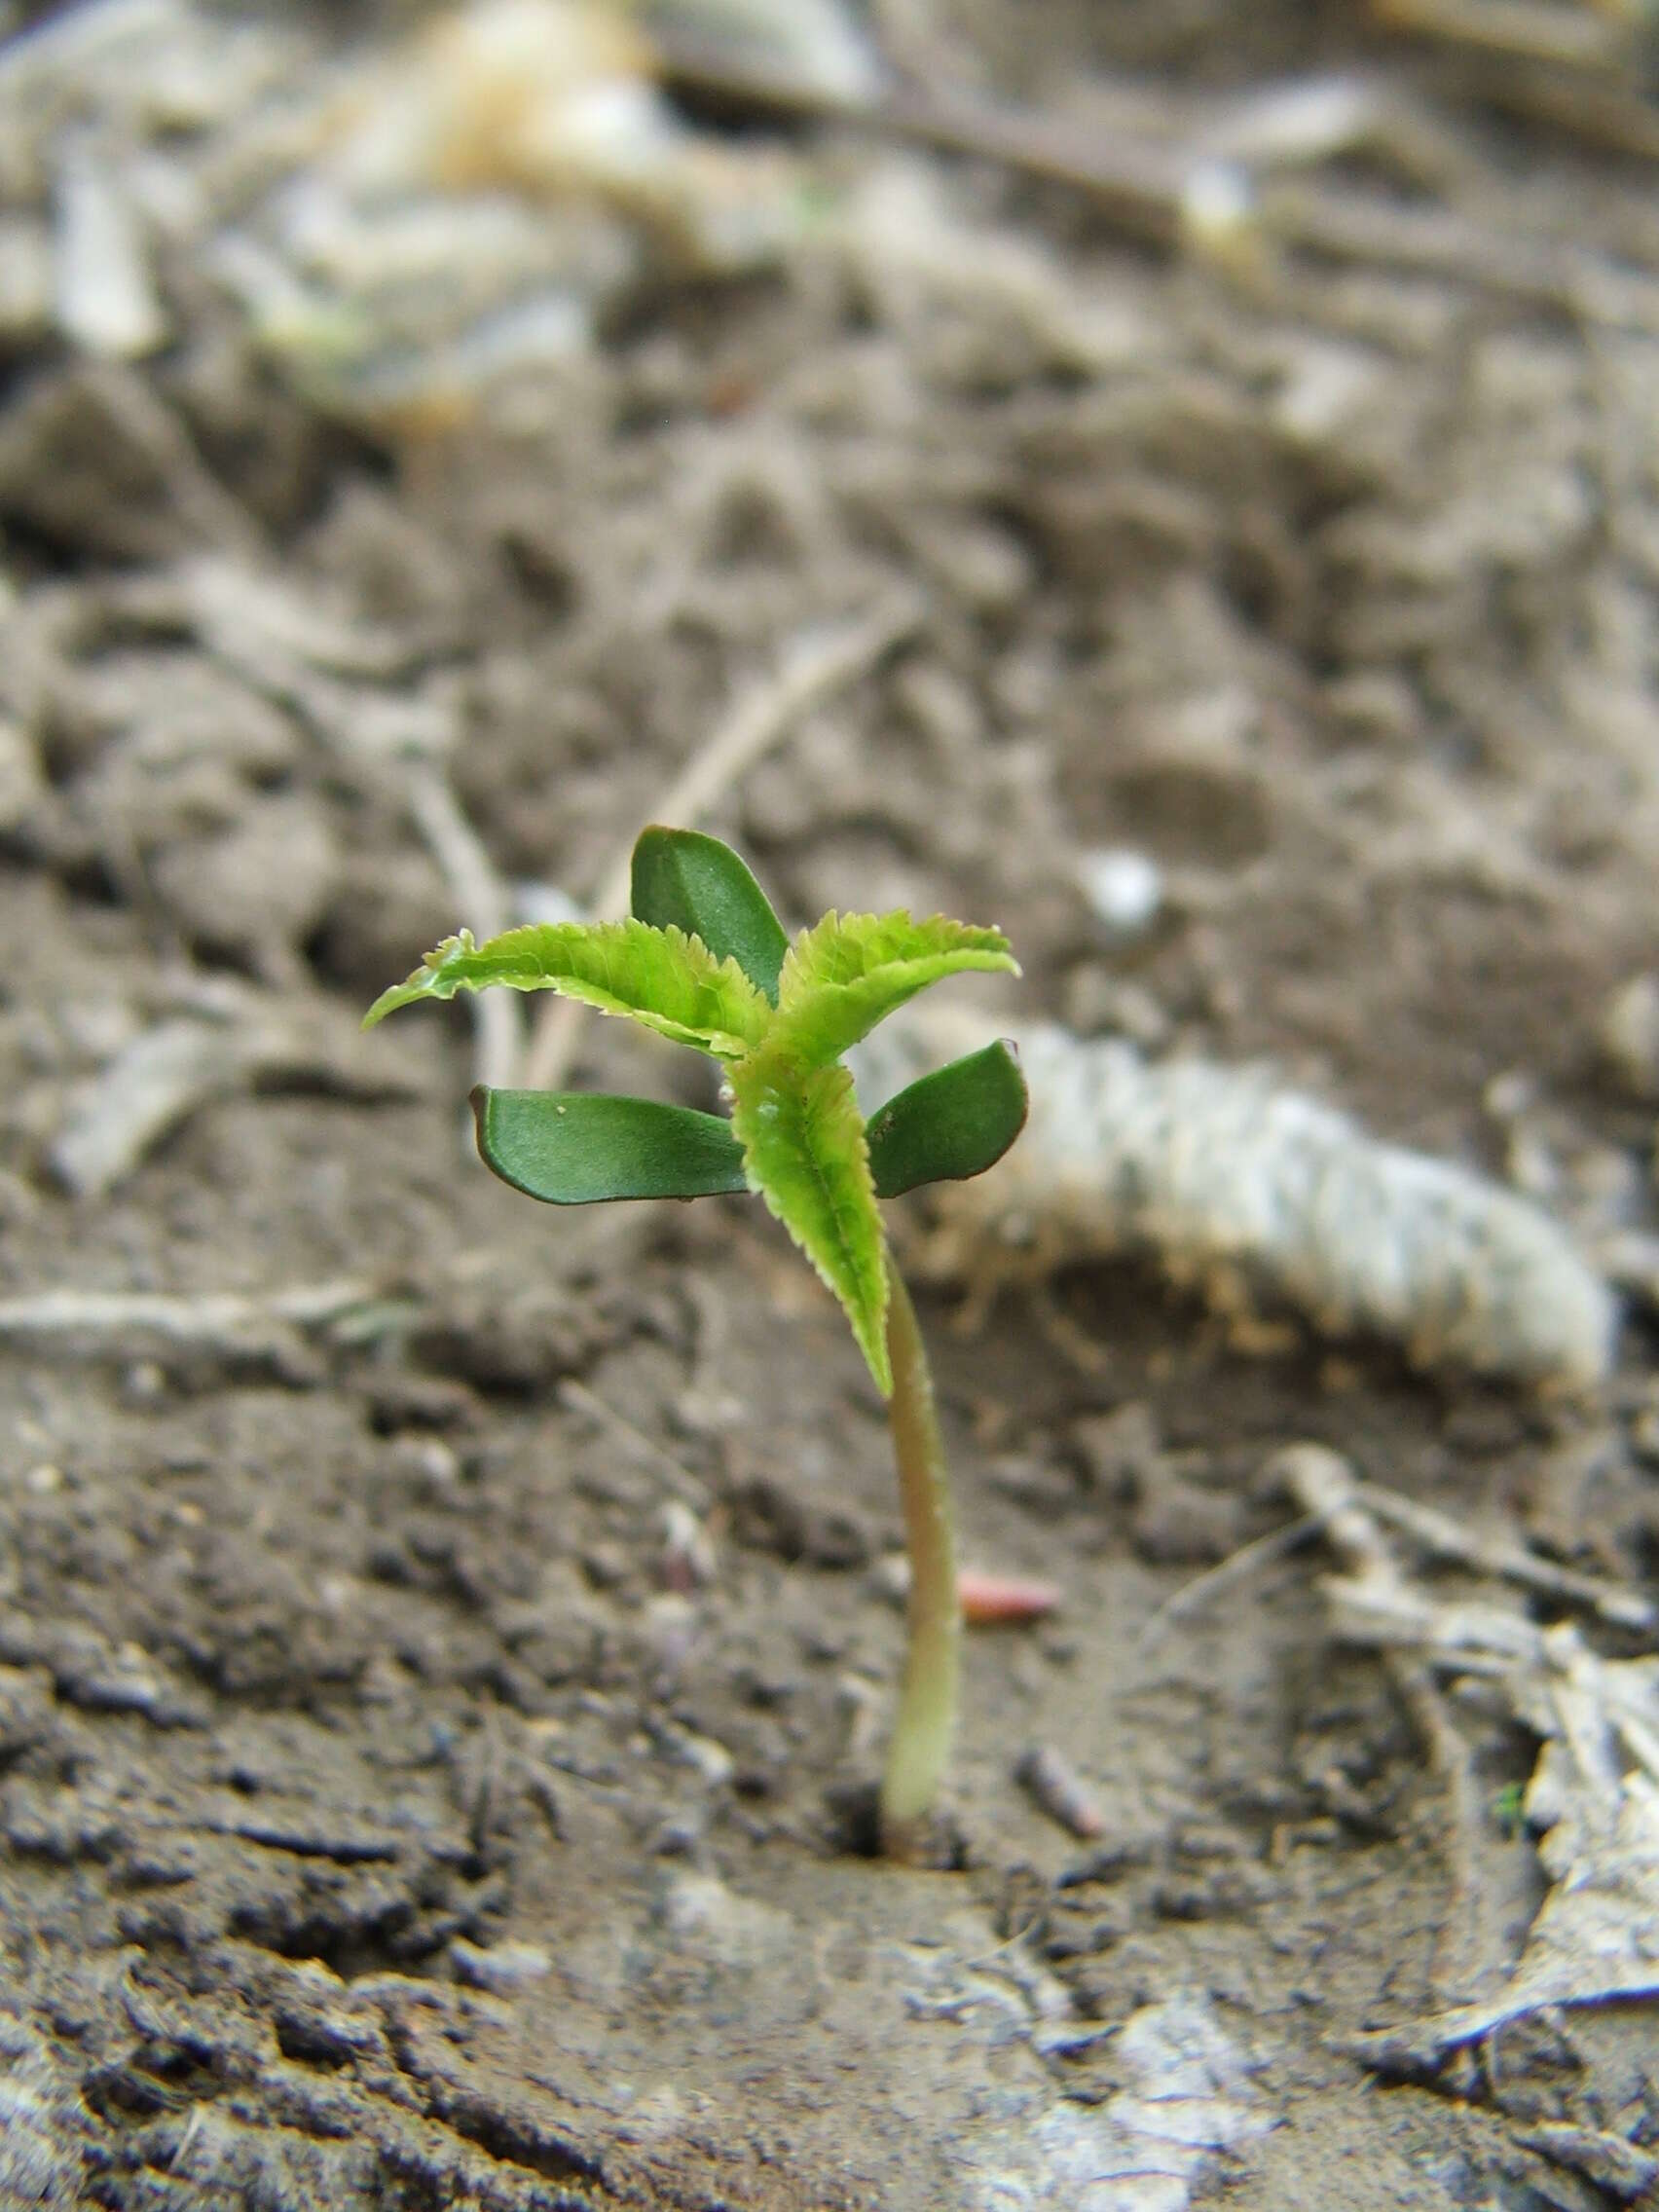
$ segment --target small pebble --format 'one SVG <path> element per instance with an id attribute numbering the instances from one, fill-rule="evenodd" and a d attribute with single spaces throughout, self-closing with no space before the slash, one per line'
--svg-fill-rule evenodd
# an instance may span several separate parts
<path id="1" fill-rule="evenodd" d="M 682 1501 L 670 1499 L 661 1508 L 662 1548 L 657 1568 L 664 1588 L 682 1595 L 712 1585 L 718 1574 L 718 1560 L 714 1542 L 701 1519 Z"/>
<path id="2" fill-rule="evenodd" d="M 450 1957 L 461 1979 L 474 1987 L 508 1996 L 529 1982 L 547 1976 L 551 1970 L 550 1953 L 538 1946 L 513 1941 L 486 1949 L 455 1936 L 449 1945 Z"/>
<path id="3" fill-rule="evenodd" d="M 1633 977 L 1613 993 L 1603 1012 L 1598 1029 L 1598 1042 L 1603 1060 L 1623 1093 L 1641 1102 L 1659 1103 L 1659 974 L 1645 973 Z"/>
<path id="4" fill-rule="evenodd" d="M 164 1404 L 168 1396 L 168 1379 L 165 1368 L 154 1360 L 140 1359 L 129 1362 L 122 1371 L 119 1382 L 120 1395 L 124 1404 L 135 1410 L 152 1410 Z"/>
<path id="5" fill-rule="evenodd" d="M 1077 869 L 1084 894 L 1097 919 L 1116 937 L 1131 937 L 1143 933 L 1159 915 L 1162 903 L 1164 886 L 1161 868 L 1149 855 L 1126 847 L 1090 850 L 1080 857 Z"/>
<path id="6" fill-rule="evenodd" d="M 1051 1746 L 1033 1746 L 1021 1754 L 1014 1767 L 1014 1778 L 1041 1810 L 1079 1839 L 1091 1840 L 1104 1832 L 1104 1818 L 1092 1793 L 1064 1757 Z"/>

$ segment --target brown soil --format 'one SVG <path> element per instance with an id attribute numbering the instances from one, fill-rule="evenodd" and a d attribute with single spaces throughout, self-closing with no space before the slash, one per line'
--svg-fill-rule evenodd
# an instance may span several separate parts
<path id="1" fill-rule="evenodd" d="M 1119 239 L 1079 198 L 927 156 L 962 221 L 1041 253 L 1052 293 L 879 282 L 830 258 L 769 280 L 662 288 L 528 410 L 397 439 L 325 418 L 261 365 L 218 293 L 177 278 L 177 342 L 139 368 L 248 530 L 241 548 L 109 425 L 95 374 L 44 342 L 17 348 L 0 396 L 1 1290 L 12 1301 L 55 1291 L 249 1295 L 253 1315 L 184 1345 L 142 1316 L 0 1344 L 0 2202 L 131 2208 L 1172 2207 L 1212 2189 L 1244 2206 L 1593 2206 L 1621 2196 L 1585 2142 L 1630 2144 L 1635 2202 L 1659 2152 L 1659 2022 L 1640 2004 L 1528 2019 L 1424 2082 L 1380 2083 L 1351 2046 L 1501 1976 L 1542 1894 L 1532 1843 L 1500 1816 L 1534 1746 L 1477 1708 L 1459 1716 L 1485 1816 L 1456 1840 L 1443 1779 L 1378 1657 L 1332 1644 L 1315 1544 L 1274 1555 L 1147 1641 L 1148 1621 L 1186 1582 L 1284 1523 L 1259 1470 L 1288 1441 L 1323 1440 L 1382 1484 L 1637 1588 L 1659 1563 L 1652 1314 L 1632 1313 L 1613 1380 L 1588 1406 L 1412 1373 L 1389 1347 L 1294 1343 L 1255 1357 L 1149 1272 L 1073 1253 L 1044 1298 L 1005 1293 L 977 1337 L 925 1301 L 972 1560 L 1059 1580 L 1064 1605 L 1036 1630 L 974 1635 L 952 1788 L 953 1869 L 902 1871 L 859 1850 L 903 1633 L 886 1567 L 899 1529 L 883 1418 L 841 1318 L 759 1211 L 736 1201 L 552 1217 L 468 1166 L 460 1136 L 473 1040 L 464 1014 L 410 1015 L 359 1045 L 360 1006 L 462 917 L 408 809 L 400 740 L 450 717 L 455 793 L 499 871 L 584 897 L 739 696 L 813 627 L 898 606 L 903 633 L 713 808 L 794 923 L 832 905 L 940 908 L 1007 927 L 1026 972 L 1008 1008 L 1091 1029 L 1134 1017 L 1223 1062 L 1263 1057 L 1387 1135 L 1528 1180 L 1587 1236 L 1653 1227 L 1653 1114 L 1598 1065 L 1601 1010 L 1659 942 L 1659 345 L 1651 331 L 1451 272 L 1300 259 L 1258 290 Z M 888 10 L 956 69 L 1060 105 L 1088 66 L 1145 69 L 1194 91 L 1368 57 L 1419 99 L 1434 68 L 1340 10 L 1009 7 Z M 1659 257 L 1649 168 L 1457 102 L 1433 112 L 1443 189 L 1503 234 L 1641 269 Z M 68 1191 L 53 1146 L 122 1051 L 162 1022 L 278 1042 L 230 1059 L 110 1187 Z M 1248 2117 L 1203 2164 L 1139 2177 L 1113 2126 L 1153 2082 L 1123 2031 L 1154 2013 Z M 216 623 L 189 561 L 203 553 L 336 628 L 284 675 L 243 609 Z M 1157 925 L 1118 942 L 1073 882 L 1080 852 L 1133 846 L 1166 869 Z M 1061 1752 L 1103 1808 L 1103 1843 L 1069 1837 L 1012 1779 L 1034 1744 Z M 594 1020 L 577 1031 L 576 1081 L 672 1090 L 681 1065 Z M 1481 1907 L 1474 1953 L 1447 1967 L 1450 1899 L 1471 1852 Z M 298 1320 L 259 1303 L 350 1276 L 368 1288 Z M 1083 298 L 1116 320 L 1092 363 L 1062 312 Z"/>

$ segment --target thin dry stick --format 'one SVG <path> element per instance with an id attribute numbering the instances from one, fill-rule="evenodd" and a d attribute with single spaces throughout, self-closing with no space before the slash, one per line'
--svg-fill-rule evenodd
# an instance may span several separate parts
<path id="1" fill-rule="evenodd" d="M 378 1295 L 374 1285 L 359 1279 L 344 1279 L 263 1294 L 210 1293 L 198 1295 L 65 1289 L 0 1299 L 0 1339 L 119 1334 L 128 1329 L 146 1329 L 183 1343 L 215 1340 L 228 1329 L 274 1318 L 299 1326 L 323 1326 L 371 1302 Z"/>
<path id="2" fill-rule="evenodd" d="M 1614 1625 L 1639 1631 L 1652 1627 L 1656 1617 L 1655 1605 L 1637 1592 L 1537 1557 L 1519 1546 L 1468 1530 L 1443 1513 L 1369 1483 L 1363 1494 L 1368 1509 L 1378 1518 L 1413 1537 L 1429 1553 L 1587 1606 Z"/>
<path id="3" fill-rule="evenodd" d="M 1567 68 L 1607 68 L 1617 60 L 1619 40 L 1612 21 L 1586 8 L 1563 9 L 1549 0 L 1372 0 L 1373 9 L 1389 28 L 1512 56 L 1527 56 Z"/>
<path id="4" fill-rule="evenodd" d="M 83 371 L 110 414 L 147 454 L 165 479 L 177 511 L 205 543 L 247 560 L 257 559 L 268 550 L 264 533 L 252 514 L 211 473 L 185 424 L 141 373 L 122 361 L 107 360 L 87 365 Z"/>
<path id="5" fill-rule="evenodd" d="M 510 927 L 510 901 L 484 845 L 464 814 L 446 775 L 434 761 L 424 759 L 413 764 L 408 779 L 409 813 L 435 859 L 466 925 L 484 940 Z M 475 1076 L 478 1083 L 495 1087 L 511 1086 L 519 1068 L 523 1038 L 520 1001 L 510 992 L 477 993 L 472 1008 L 475 1029 Z"/>
<path id="6" fill-rule="evenodd" d="M 1197 189 L 1207 172 L 1202 141 L 1169 144 L 1146 136 L 1081 129 L 1067 119 L 955 94 L 898 92 L 856 100 L 737 65 L 706 49 L 669 42 L 666 55 L 671 78 L 773 111 L 830 120 L 894 138 L 967 154 L 1077 190 L 1124 234 L 1172 251 L 1193 235 Z M 1342 195 L 1322 180 L 1315 186 L 1263 188 L 1242 221 L 1251 234 L 1329 259 L 1440 275 L 1478 290 L 1541 302 L 1608 327 L 1659 331 L 1659 291 L 1645 273 L 1607 269 L 1603 258 L 1579 249 L 1542 247 L 1441 208 L 1402 208 L 1375 198 Z M 1593 134 L 1635 153 L 1653 153 L 1659 141 L 1650 107 L 1639 98 L 1605 92 L 1605 111 L 1589 108 L 1598 87 L 1582 92 L 1583 127 Z M 1553 92 L 1563 121 L 1560 69 L 1542 77 L 1540 98 Z"/>
<path id="7" fill-rule="evenodd" d="M 1436 1939 L 1431 1977 L 1441 2001 L 1469 1994 L 1495 1951 L 1480 1883 L 1478 1843 L 1483 1810 L 1468 1748 L 1453 1722 L 1424 1657 L 1398 1646 L 1384 1646 L 1382 1661 L 1425 1746 L 1444 1793 L 1448 1828 L 1444 1844 L 1451 1893 L 1447 1913 Z M 1355 1584 L 1372 1588 L 1385 1601 L 1405 1592 L 1404 1576 L 1374 1514 L 1371 1494 L 1346 1460 L 1322 1446 L 1293 1446 L 1275 1456 L 1276 1469 L 1292 1495 L 1322 1527 Z"/>
<path id="8" fill-rule="evenodd" d="M 1659 287 L 1647 272 L 1608 265 L 1606 258 L 1559 241 L 1538 241 L 1475 222 L 1452 209 L 1386 204 L 1372 196 L 1285 180 L 1264 187 L 1257 207 L 1262 230 L 1271 240 L 1333 261 L 1392 268 L 1458 282 L 1468 287 L 1566 311 L 1593 325 L 1659 334 Z"/>
<path id="9" fill-rule="evenodd" d="M 646 1433 L 585 1385 L 570 1377 L 560 1383 L 557 1394 L 561 1404 L 587 1417 L 645 1460 L 649 1462 L 673 1495 L 700 1512 L 707 1510 L 712 1498 L 707 1485 Z"/>
<path id="10" fill-rule="evenodd" d="M 1323 1525 L 1319 1517 L 1309 1514 L 1241 1546 L 1213 1567 L 1181 1586 L 1149 1615 L 1135 1638 L 1133 1655 L 1140 1660 L 1173 1628 L 1225 1594 L 1296 1552 L 1319 1532 Z"/>
<path id="11" fill-rule="evenodd" d="M 691 827 L 760 757 L 783 740 L 808 712 L 863 675 L 915 630 L 921 618 L 920 604 L 905 596 L 827 634 L 813 632 L 798 636 L 775 673 L 747 688 L 708 742 L 688 761 L 658 802 L 657 818 L 678 827 Z M 539 1014 L 525 1065 L 525 1083 L 530 1088 L 559 1088 L 567 1070 L 575 1022 L 582 1011 L 571 1001 L 553 1000 Z M 626 908 L 630 888 L 631 845 L 615 856 L 589 903 L 596 919 L 612 918 Z"/>
<path id="12" fill-rule="evenodd" d="M 1189 162 L 1149 139 L 1104 134 L 1059 118 L 989 102 L 970 94 L 902 90 L 867 97 L 830 92 L 775 70 L 742 62 L 711 44 L 676 34 L 661 40 L 669 78 L 684 87 L 779 114 L 834 122 L 895 139 L 987 160 L 1086 191 L 1108 219 L 1128 236 L 1171 247 L 1181 232 Z"/>
<path id="13" fill-rule="evenodd" d="M 350 1279 L 258 1295 L 212 1293 L 198 1295 L 63 1290 L 0 1299 L 0 1342 L 33 1344 L 57 1354 L 75 1357 L 134 1359 L 176 1348 L 213 1357 L 267 1364 L 298 1381 L 308 1377 L 311 1361 L 304 1335 L 310 1329 L 324 1329 L 374 1300 L 375 1286 Z"/>
<path id="14" fill-rule="evenodd" d="M 1518 59 L 1482 71 L 1477 91 L 1489 104 L 1528 121 L 1549 125 L 1614 153 L 1659 161 L 1659 107 L 1634 85 L 1588 79 L 1546 63 Z"/>

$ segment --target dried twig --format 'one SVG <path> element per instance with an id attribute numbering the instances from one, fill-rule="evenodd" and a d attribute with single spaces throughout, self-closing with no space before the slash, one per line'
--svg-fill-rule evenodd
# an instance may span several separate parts
<path id="1" fill-rule="evenodd" d="M 143 374 L 124 361 L 110 359 L 86 362 L 82 373 L 109 416 L 155 463 L 181 517 L 203 542 L 241 560 L 258 560 L 267 549 L 263 531 L 248 509 L 213 476 L 182 420 L 166 404 Z"/>
<path id="2" fill-rule="evenodd" d="M 776 672 L 746 688 L 708 741 L 683 767 L 657 803 L 658 818 L 679 827 L 691 827 L 762 756 L 780 743 L 808 712 L 857 680 L 916 629 L 922 615 L 919 604 L 905 596 L 826 633 L 814 631 L 798 636 Z M 540 1012 L 523 1077 L 530 1088 L 558 1088 L 568 1066 L 574 1020 L 581 1011 L 570 1001 L 553 1001 Z M 630 887 L 631 843 L 613 858 L 589 903 L 594 918 L 609 918 L 626 909 Z"/>
<path id="3" fill-rule="evenodd" d="M 1475 290 L 1563 311 L 1594 325 L 1659 334 L 1659 283 L 1646 272 L 1613 266 L 1605 256 L 1573 245 L 1502 233 L 1444 206 L 1421 208 L 1386 203 L 1372 195 L 1338 190 L 1328 183 L 1284 180 L 1263 189 L 1257 212 L 1266 237 L 1329 261 L 1394 268 L 1419 276 L 1443 277 Z"/>
<path id="4" fill-rule="evenodd" d="M 1482 1805 L 1469 1751 L 1447 1712 L 1427 1659 L 1408 1649 L 1384 1646 L 1384 1663 L 1423 1743 L 1442 1786 L 1447 1821 L 1446 1853 L 1451 1890 L 1447 1912 L 1436 1940 L 1432 1978 L 1443 2003 L 1477 1986 L 1498 1962 L 1501 1937 L 1486 1905 L 1478 1869 Z M 1346 1462 L 1321 1446 L 1293 1446 L 1275 1456 L 1273 1468 L 1302 1506 L 1320 1522 L 1348 1569 L 1350 1581 L 1374 1591 L 1387 1604 L 1406 1588 L 1400 1569 L 1369 1508 L 1370 1500 Z"/>
<path id="5" fill-rule="evenodd" d="M 1408 1534 L 1431 1554 L 1591 1608 L 1613 1625 L 1641 1632 L 1659 1622 L 1659 1607 L 1637 1592 L 1559 1565 L 1500 1538 L 1484 1536 L 1429 1507 L 1369 1483 L 1363 1493 L 1368 1511 Z"/>
<path id="6" fill-rule="evenodd" d="M 98 1198 L 119 1186 L 163 1139 L 206 1104 L 256 1084 L 290 1080 L 375 1101 L 417 1093 L 419 1087 L 406 1070 L 362 1048 L 368 1041 L 313 1011 L 262 1005 L 254 995 L 220 994 L 216 1005 L 198 994 L 195 1013 L 166 1018 L 145 1029 L 95 1075 L 71 1087 L 48 1158 L 55 1176 L 78 1198 Z"/>
<path id="7" fill-rule="evenodd" d="M 727 55 L 675 40 L 666 54 L 670 79 L 771 111 L 820 118 L 897 139 L 987 160 L 1080 192 L 1124 235 L 1170 250 L 1204 240 L 1218 184 L 1228 216 L 1221 238 L 1235 250 L 1252 240 L 1297 246 L 1324 258 L 1444 276 L 1470 288 L 1561 307 L 1590 322 L 1652 332 L 1659 328 L 1659 286 L 1641 273 L 1612 270 L 1603 257 L 1575 248 L 1549 248 L 1438 206 L 1422 210 L 1333 189 L 1328 181 L 1257 187 L 1260 162 L 1215 161 L 1228 131 L 1192 113 L 1171 117 L 1143 90 L 1124 90 L 1117 106 L 1147 118 L 1141 131 L 1083 127 L 1063 118 L 955 93 L 900 90 L 875 97 L 841 96 L 733 63 Z M 1530 70 L 1512 50 L 1498 75 L 1517 106 L 1529 106 L 1627 153 L 1659 155 L 1659 115 L 1633 92 L 1550 65 Z M 1556 27 L 1584 11 L 1528 6 L 1526 13 Z M 1376 112 L 1354 104 L 1354 135 L 1376 136 Z"/>
<path id="8" fill-rule="evenodd" d="M 1460 46 L 1479 48 L 1509 56 L 1527 56 L 1562 67 L 1604 68 L 1616 57 L 1617 36 L 1612 18 L 1592 8 L 1555 6 L 1548 0 L 1372 0 L 1373 11 L 1390 27 Z"/>
<path id="9" fill-rule="evenodd" d="M 677 33 L 661 40 L 670 84 L 782 115 L 830 121 L 903 141 L 997 161 L 1026 173 L 1086 191 L 1106 217 L 1128 235 L 1154 243 L 1172 246 L 1178 236 L 1189 163 L 1152 141 L 1100 133 L 1066 121 L 960 94 L 897 89 L 883 95 L 841 94 L 754 63 L 736 61 L 728 52 Z"/>
<path id="10" fill-rule="evenodd" d="M 680 1460 L 585 1385 L 569 1377 L 560 1383 L 557 1394 L 561 1404 L 587 1417 L 630 1450 L 638 1457 L 648 1462 L 671 1493 L 682 1502 L 703 1513 L 712 1501 L 708 1486 Z"/>
<path id="11" fill-rule="evenodd" d="M 438 865 L 464 922 L 482 940 L 510 927 L 510 899 L 481 839 L 466 817 L 442 767 L 431 759 L 419 759 L 408 770 L 408 800 L 411 816 Z M 493 1087 L 512 1086 L 517 1076 L 523 1041 L 522 1008 L 514 993 L 498 991 L 476 993 L 471 1006 L 475 1026 L 475 1080 Z"/>
<path id="12" fill-rule="evenodd" d="M 314 1380 L 314 1363 L 305 1340 L 306 1331 L 325 1329 L 373 1302 L 379 1294 L 371 1283 L 350 1278 L 260 1295 L 218 1293 L 192 1295 L 67 1289 L 0 1299 L 0 1343 L 32 1344 L 70 1355 L 131 1360 L 154 1354 L 157 1348 L 187 1351 L 268 1367 L 295 1382 Z"/>
<path id="13" fill-rule="evenodd" d="M 1324 1524 L 1316 1515 L 1306 1515 L 1240 1547 L 1213 1567 L 1181 1586 L 1147 1617 L 1135 1639 L 1134 1655 L 1141 1659 L 1172 1630 L 1227 1593 L 1296 1552 L 1319 1533 Z"/>

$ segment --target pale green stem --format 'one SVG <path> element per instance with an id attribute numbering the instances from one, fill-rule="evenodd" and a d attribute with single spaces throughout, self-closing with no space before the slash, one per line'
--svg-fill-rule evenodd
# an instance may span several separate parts
<path id="1" fill-rule="evenodd" d="M 909 1558 L 908 1639 L 903 1679 L 882 1785 L 880 1810 L 883 1848 L 896 1857 L 912 1856 L 946 1764 L 955 1718 L 961 1633 L 953 1510 L 929 1365 L 914 1309 L 889 1250 L 885 1256 L 889 1293 L 887 1339 L 894 1382 L 889 1408 Z"/>

